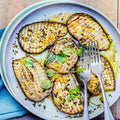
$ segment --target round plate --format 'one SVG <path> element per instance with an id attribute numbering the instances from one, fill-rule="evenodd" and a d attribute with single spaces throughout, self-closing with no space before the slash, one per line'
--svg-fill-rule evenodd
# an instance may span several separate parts
<path id="1" fill-rule="evenodd" d="M 99 22 L 104 26 L 107 31 L 112 37 L 113 41 L 114 40 L 117 47 L 118 51 L 120 51 L 120 46 L 119 48 L 120 42 L 120 35 L 117 29 L 108 18 L 106 18 L 103 14 L 92 8 L 85 5 L 74 2 L 69 2 L 71 1 L 62 2 L 48 1 L 46 2 L 38 3 L 31 6 L 25 9 L 16 16 L 8 26 L 6 29 L 2 38 L 1 45 L 1 52 L 0 50 L 1 58 L 1 72 L 3 80 L 5 84 L 9 91 L 18 102 L 28 110 L 39 117 L 46 119 L 53 120 L 70 119 L 69 117 L 71 117 L 75 120 L 82 120 L 82 117 L 79 118 L 79 115 L 72 115 L 68 117 L 68 116 L 68 115 L 57 110 L 57 109 L 54 105 L 51 99 L 47 98 L 43 102 L 39 102 L 35 103 L 34 102 L 27 99 L 26 101 L 26 97 L 22 91 L 16 78 L 12 67 L 12 58 L 17 59 L 22 57 L 25 56 L 25 52 L 24 52 L 20 49 L 18 50 L 17 48 L 18 53 L 13 52 L 13 49 L 16 50 L 13 46 L 13 43 L 18 45 L 18 41 L 15 38 L 17 37 L 16 33 L 18 33 L 21 28 L 27 24 L 40 21 L 46 19 L 46 17 L 49 18 L 49 16 L 57 15 L 62 12 L 63 13 L 67 13 L 68 16 L 73 13 L 86 13 L 92 16 Z M 108 101 L 110 106 L 115 103 L 120 94 L 120 79 L 118 79 L 120 76 L 120 68 L 118 67 L 116 83 L 116 87 L 115 91 L 110 92 L 111 96 L 109 96 L 109 91 L 107 94 Z M 103 107 L 99 108 L 98 108 L 94 105 L 90 104 L 89 107 L 89 111 L 93 111 L 89 114 L 91 119 L 97 116 L 103 112 Z M 90 100 L 96 104 L 102 104 L 99 100 L 99 96 L 91 98 L 93 99 Z M 33 56 L 36 58 L 44 57 L 47 51 L 46 51 L 41 54 L 37 56 Z"/>

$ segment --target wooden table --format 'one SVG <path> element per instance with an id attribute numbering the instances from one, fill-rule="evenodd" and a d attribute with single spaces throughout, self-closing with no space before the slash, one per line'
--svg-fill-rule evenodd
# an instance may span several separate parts
<path id="1" fill-rule="evenodd" d="M 42 1 L 43 0 L 0 0 L 0 29 L 6 27 L 13 17 L 23 9 L 32 4 L 35 3 Z M 95 8 L 104 14 L 116 25 L 119 30 L 120 30 L 120 0 L 75 0 L 73 1 L 77 1 L 77 2 L 86 4 L 94 8 Z M 113 114 L 116 119 L 120 119 L 120 97 L 117 101 L 111 108 Z M 13 118 L 9 120 L 41 120 L 41 119 L 31 114 L 27 115 L 17 118 Z M 104 119 L 103 114 L 94 119 L 95 120 L 95 119 L 99 120 L 103 120 Z"/>

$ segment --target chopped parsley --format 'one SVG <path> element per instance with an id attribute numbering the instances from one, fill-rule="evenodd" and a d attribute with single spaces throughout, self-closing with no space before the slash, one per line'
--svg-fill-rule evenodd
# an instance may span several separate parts
<path id="1" fill-rule="evenodd" d="M 64 54 L 68 56 L 70 56 L 73 52 L 71 48 L 65 48 L 63 51 Z"/>
<path id="2" fill-rule="evenodd" d="M 80 56 L 82 51 L 82 57 L 84 54 L 85 48 L 81 46 L 77 48 L 76 52 L 78 56 Z"/>
<path id="3" fill-rule="evenodd" d="M 67 97 L 68 101 L 71 101 L 72 99 L 77 97 L 79 93 L 81 84 L 80 83 L 77 87 L 77 88 L 69 90 L 70 93 Z"/>
<path id="4" fill-rule="evenodd" d="M 48 69 L 47 68 L 46 73 L 48 76 L 49 77 L 50 77 L 54 76 L 56 72 L 52 69 Z"/>
<path id="5" fill-rule="evenodd" d="M 46 60 L 45 58 L 45 62 L 49 64 L 50 63 L 54 61 L 55 59 L 55 54 L 53 52 L 49 52 L 47 55 Z"/>
<path id="6" fill-rule="evenodd" d="M 23 60 L 23 64 L 27 67 L 29 68 L 33 67 L 34 63 L 34 61 L 29 57 L 25 57 Z"/>
<path id="7" fill-rule="evenodd" d="M 57 54 L 57 60 L 62 63 L 65 63 L 67 61 L 67 57 L 64 53 L 61 53 Z"/>
<path id="8" fill-rule="evenodd" d="M 46 79 L 42 81 L 40 85 L 43 89 L 48 89 L 52 87 L 52 82 L 48 79 Z"/>

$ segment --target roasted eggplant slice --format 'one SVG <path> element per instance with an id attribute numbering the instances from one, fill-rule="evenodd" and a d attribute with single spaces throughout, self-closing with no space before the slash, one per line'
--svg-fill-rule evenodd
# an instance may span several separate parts
<path id="1" fill-rule="evenodd" d="M 107 59 L 101 55 L 101 61 L 103 69 L 102 78 L 103 83 L 104 87 L 104 90 L 107 91 L 113 91 L 115 88 L 115 80 L 114 73 L 112 67 Z M 101 89 L 98 77 L 93 73 L 91 73 L 91 79 L 88 83 L 88 90 L 94 95 L 99 95 L 101 93 Z M 78 69 L 79 62 L 77 63 L 77 67 Z"/>
<path id="2" fill-rule="evenodd" d="M 94 18 L 87 14 L 83 13 L 77 13 L 75 14 L 74 14 L 68 19 L 67 24 L 68 32 L 77 40 L 78 40 L 81 45 L 88 45 L 86 44 L 90 41 L 98 41 L 100 51 L 101 50 L 105 50 L 109 49 L 110 45 L 110 41 L 106 33 L 102 27 Z"/>
<path id="3" fill-rule="evenodd" d="M 23 50 L 28 53 L 40 53 L 44 50 L 51 44 L 55 41 L 57 37 L 63 36 L 66 35 L 67 31 L 67 28 L 65 24 L 61 23 L 53 22 L 41 21 L 41 22 L 29 24 L 25 26 L 19 31 L 18 38 L 20 45 Z"/>
<path id="4" fill-rule="evenodd" d="M 54 103 L 59 110 L 66 113 L 70 114 L 74 114 L 82 112 L 84 108 L 84 95 L 83 90 L 80 86 L 79 93 L 76 97 L 72 98 L 74 99 L 69 100 L 70 92 L 68 92 L 72 89 L 74 89 L 74 90 L 78 87 L 78 83 L 75 76 L 73 75 L 75 74 L 65 74 L 67 75 L 63 75 L 58 78 L 54 81 L 53 90 L 52 92 L 53 98 Z"/>
<path id="5" fill-rule="evenodd" d="M 27 56 L 20 59 L 14 60 L 13 60 L 12 64 L 13 66 L 14 72 L 19 83 L 24 93 L 30 100 L 35 101 L 40 101 L 50 94 L 52 89 L 52 86 L 48 86 L 51 84 L 47 83 L 49 84 L 46 88 L 48 87 L 50 89 L 45 89 L 41 88 L 45 86 L 41 86 L 41 83 L 44 84 L 41 82 L 46 81 L 44 82 L 48 81 L 47 82 L 49 81 L 50 82 L 46 74 L 44 69 L 39 62 L 30 56 Z"/>
<path id="6" fill-rule="evenodd" d="M 49 50 L 49 54 L 50 52 L 52 56 L 52 54 L 54 55 L 50 58 L 46 58 L 51 60 L 47 61 L 46 62 L 46 67 L 53 69 L 56 71 L 60 72 L 61 73 L 68 73 L 73 67 L 77 61 L 78 57 L 76 52 L 77 46 L 69 37 L 69 39 L 67 38 L 62 38 L 62 39 L 55 41 L 54 46 Z M 52 59 L 53 58 L 55 59 Z"/>

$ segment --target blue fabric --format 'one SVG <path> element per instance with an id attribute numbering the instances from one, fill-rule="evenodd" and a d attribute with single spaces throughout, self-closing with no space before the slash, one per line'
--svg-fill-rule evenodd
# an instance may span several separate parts
<path id="1" fill-rule="evenodd" d="M 21 116 L 27 113 L 27 111 L 18 103 L 17 103 L 14 99 L 9 93 L 5 87 L 1 77 L 0 75 L 0 120 L 2 120 L 16 117 Z M 0 30 L 0 40 L 1 38 L 3 33 L 5 29 L 6 28 Z"/>

